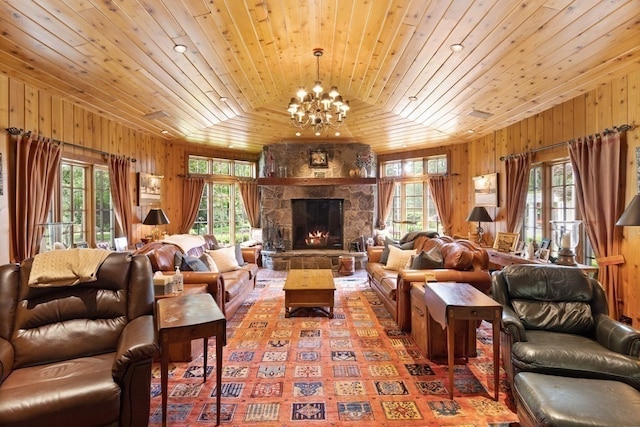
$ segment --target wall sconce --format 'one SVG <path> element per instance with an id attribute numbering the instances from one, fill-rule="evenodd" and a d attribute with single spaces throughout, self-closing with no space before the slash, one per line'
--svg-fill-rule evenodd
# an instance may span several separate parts
<path id="1" fill-rule="evenodd" d="M 475 206 L 470 213 L 467 219 L 467 221 L 479 222 L 477 227 L 476 232 L 478 237 L 476 242 L 481 245 L 483 241 L 483 237 L 484 231 L 481 226 L 481 222 L 493 222 L 492 218 L 491 218 L 484 206 Z"/>
<path id="2" fill-rule="evenodd" d="M 155 226 L 152 233 L 152 237 L 154 241 L 159 240 L 162 235 L 162 231 L 158 227 L 158 225 L 165 225 L 170 223 L 166 215 L 161 208 L 153 208 L 149 210 L 149 211 L 142 224 L 149 225 L 153 225 Z"/>
<path id="3" fill-rule="evenodd" d="M 618 226 L 640 226 L 640 195 L 635 195 L 630 203 L 626 208 L 623 213 L 618 220 L 615 225 Z"/>

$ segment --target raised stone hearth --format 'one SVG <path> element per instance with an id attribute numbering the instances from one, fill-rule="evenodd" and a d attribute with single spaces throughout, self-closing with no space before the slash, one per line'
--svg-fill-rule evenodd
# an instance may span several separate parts
<path id="1" fill-rule="evenodd" d="M 366 252 L 353 252 L 337 250 L 300 250 L 281 252 L 263 250 L 261 253 L 264 268 L 275 270 L 288 270 L 293 268 L 318 269 L 330 269 L 337 270 L 339 266 L 339 256 L 350 256 L 354 257 L 356 268 L 364 269 L 367 258 Z"/>

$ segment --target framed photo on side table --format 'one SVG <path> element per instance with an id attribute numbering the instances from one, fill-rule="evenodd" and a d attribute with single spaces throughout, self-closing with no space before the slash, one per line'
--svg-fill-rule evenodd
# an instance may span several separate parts
<path id="1" fill-rule="evenodd" d="M 493 247 L 495 249 L 501 252 L 512 252 L 516 251 L 519 239 L 519 233 L 497 232 Z"/>

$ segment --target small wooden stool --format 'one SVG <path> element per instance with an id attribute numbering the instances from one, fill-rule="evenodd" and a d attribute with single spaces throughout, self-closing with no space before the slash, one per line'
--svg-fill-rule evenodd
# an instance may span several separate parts
<path id="1" fill-rule="evenodd" d="M 352 256 L 338 256 L 339 263 L 338 274 L 343 275 L 353 275 L 355 272 L 355 258 Z"/>

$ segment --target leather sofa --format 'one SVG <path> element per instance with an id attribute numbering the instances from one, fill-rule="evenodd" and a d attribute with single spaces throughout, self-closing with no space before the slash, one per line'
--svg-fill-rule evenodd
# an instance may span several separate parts
<path id="1" fill-rule="evenodd" d="M 398 242 L 403 248 L 412 249 L 418 254 L 422 251 L 429 251 L 436 247 L 442 255 L 443 267 L 431 269 L 410 269 L 390 270 L 380 261 L 384 250 L 383 246 L 369 246 L 367 250 L 368 260 L 366 268 L 371 288 L 376 292 L 401 329 L 407 331 L 411 331 L 411 301 L 410 294 L 412 282 L 425 282 L 428 274 L 430 281 L 468 283 L 487 294 L 491 286 L 491 277 L 488 270 L 489 262 L 488 254 L 485 250 L 469 240 L 455 240 L 447 236 L 439 236 L 435 233 L 429 232 L 408 233 Z"/>
<path id="2" fill-rule="evenodd" d="M 606 296 L 600 283 L 576 268 L 550 265 L 512 265 L 492 274 L 492 297 L 503 305 L 501 341 L 502 357 L 511 386 L 518 372 L 532 372 L 557 376 L 588 378 L 625 382 L 636 389 L 640 389 L 640 332 L 609 317 Z"/>
<path id="3" fill-rule="evenodd" d="M 257 263 L 260 257 L 260 245 L 251 247 L 241 248 L 242 256 L 246 263 L 236 270 L 222 273 L 203 271 L 181 271 L 185 288 L 196 286 L 206 286 L 207 290 L 213 297 L 227 319 L 230 320 L 254 288 L 259 267 Z M 167 275 L 175 275 L 175 258 L 176 252 L 190 256 L 199 257 L 207 250 L 218 248 L 218 243 L 214 235 L 203 235 L 204 244 L 190 248 L 186 252 L 178 245 L 161 241 L 151 242 L 136 251 L 137 254 L 144 254 L 149 257 L 154 272 L 159 271 Z"/>
<path id="4" fill-rule="evenodd" d="M 35 287 L 28 285 L 33 259 L 25 260 L 21 265 L 11 264 L 0 266 L 0 426 L 103 426 L 107 425 L 130 426 L 147 426 L 149 418 L 152 359 L 157 351 L 153 313 L 154 295 L 151 266 L 148 258 L 127 253 L 110 253 L 97 270 L 96 280 L 71 286 L 49 287 Z"/>

